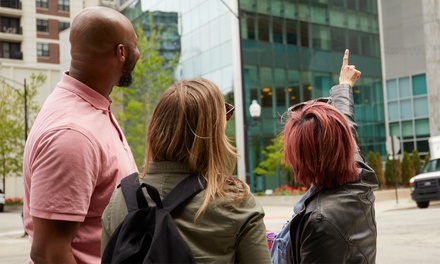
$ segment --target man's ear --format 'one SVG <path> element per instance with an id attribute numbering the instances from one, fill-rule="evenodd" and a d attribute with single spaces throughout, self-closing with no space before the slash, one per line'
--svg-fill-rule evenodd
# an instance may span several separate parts
<path id="1" fill-rule="evenodd" d="M 126 52 L 125 48 L 123 44 L 118 44 L 116 48 L 116 55 L 118 59 L 120 62 L 124 62 L 126 58 Z"/>

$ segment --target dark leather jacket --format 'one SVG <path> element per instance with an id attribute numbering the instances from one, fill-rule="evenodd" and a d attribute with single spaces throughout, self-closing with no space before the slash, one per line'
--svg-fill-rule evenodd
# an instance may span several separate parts
<path id="1" fill-rule="evenodd" d="M 287 263 L 375 263 L 376 255 L 376 242 L 377 234 L 374 204 L 375 197 L 373 191 L 378 188 L 378 181 L 374 172 L 364 161 L 361 155 L 357 153 L 356 158 L 359 168 L 359 180 L 333 189 L 315 190 L 305 202 L 302 209 L 292 220 L 290 226 L 290 240 L 287 251 Z M 352 132 L 357 142 L 357 127 L 354 116 L 354 107 L 352 89 L 347 85 L 338 85 L 329 90 L 333 105 L 343 113 L 349 123 Z"/>

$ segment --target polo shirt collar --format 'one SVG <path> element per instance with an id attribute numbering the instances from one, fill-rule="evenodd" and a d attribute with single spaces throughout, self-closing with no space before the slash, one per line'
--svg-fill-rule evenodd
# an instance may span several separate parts
<path id="1" fill-rule="evenodd" d="M 61 80 L 58 84 L 59 88 L 65 89 L 77 95 L 83 99 L 88 102 L 96 108 L 102 110 L 109 110 L 112 102 L 99 93 L 83 83 L 74 78 L 70 76 L 68 71 L 65 71 L 62 75 Z"/>

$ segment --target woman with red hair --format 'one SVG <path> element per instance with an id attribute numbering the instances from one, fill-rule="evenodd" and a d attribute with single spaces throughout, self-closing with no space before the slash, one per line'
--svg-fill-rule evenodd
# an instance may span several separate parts
<path id="1" fill-rule="evenodd" d="M 375 263 L 377 234 L 376 227 L 374 205 L 375 198 L 373 192 L 379 185 L 374 171 L 366 165 L 363 158 L 359 152 L 357 144 L 357 127 L 354 116 L 354 108 L 352 88 L 361 73 L 352 65 L 348 65 L 348 51 L 346 49 L 339 79 L 340 84 L 331 89 L 329 98 L 310 101 L 290 107 L 288 111 L 288 117 L 284 132 L 284 157 L 286 164 L 293 169 L 296 181 L 310 185 L 312 190 L 307 195 L 299 211 L 292 219 L 290 225 L 290 239 L 286 254 L 288 263 Z"/>

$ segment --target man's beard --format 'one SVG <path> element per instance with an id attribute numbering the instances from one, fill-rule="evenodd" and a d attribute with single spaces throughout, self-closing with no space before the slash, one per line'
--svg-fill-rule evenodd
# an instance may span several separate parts
<path id="1" fill-rule="evenodd" d="M 127 59 L 123 66 L 122 71 L 122 75 L 119 80 L 118 86 L 123 87 L 129 87 L 132 83 L 133 80 L 132 73 L 135 66 L 136 62 L 132 53 L 129 52 L 127 58 Z"/>

